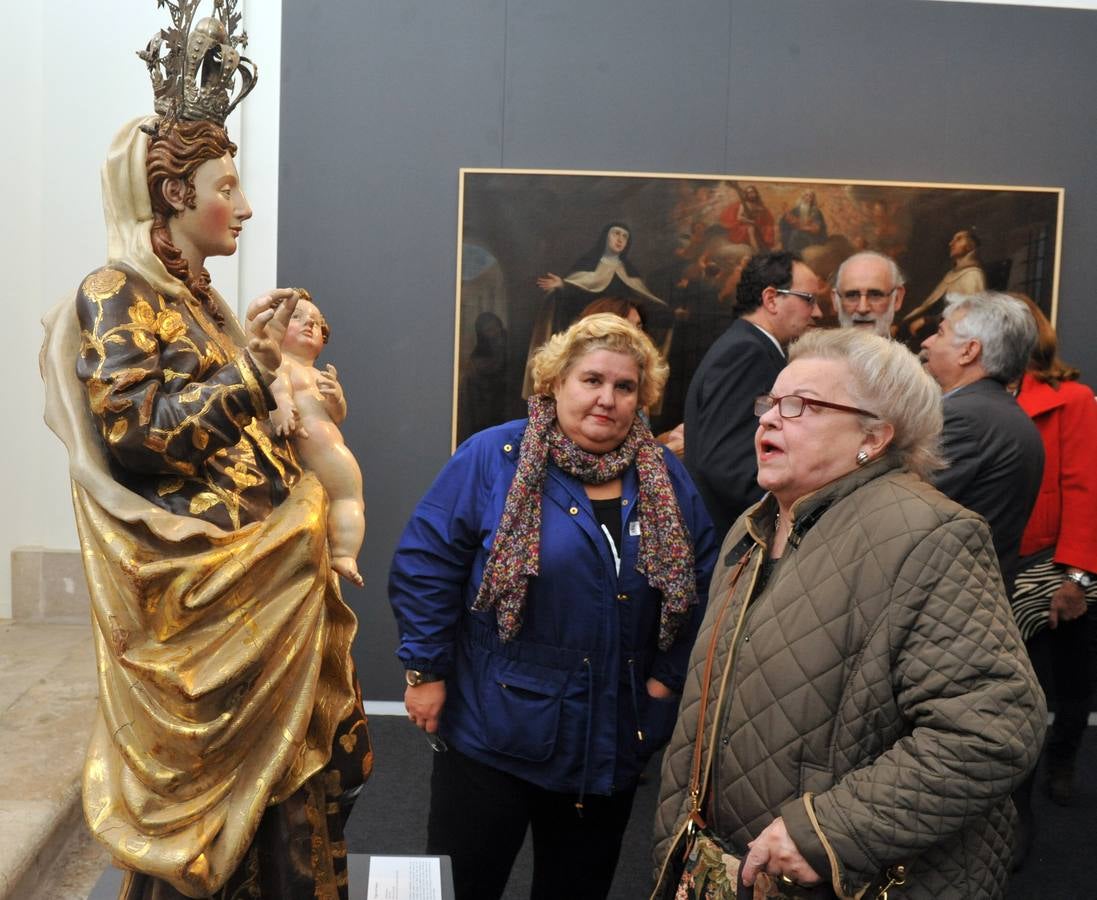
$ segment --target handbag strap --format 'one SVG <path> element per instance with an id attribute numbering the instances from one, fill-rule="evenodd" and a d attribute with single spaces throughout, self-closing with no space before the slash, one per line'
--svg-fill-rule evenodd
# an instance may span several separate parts
<path id="1" fill-rule="evenodd" d="M 704 828 L 704 822 L 700 815 L 701 800 L 700 789 L 703 748 L 703 737 L 715 651 L 724 617 L 730 607 L 735 588 L 750 558 L 753 547 L 744 553 L 739 561 L 723 604 L 713 624 L 702 677 L 698 719 L 694 742 L 694 750 L 690 777 L 689 792 L 691 800 L 690 818 L 700 826 Z"/>

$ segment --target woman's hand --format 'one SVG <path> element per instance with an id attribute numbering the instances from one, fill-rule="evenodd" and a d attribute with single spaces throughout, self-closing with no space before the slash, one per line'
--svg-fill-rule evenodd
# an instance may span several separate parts
<path id="1" fill-rule="evenodd" d="M 741 878 L 744 885 L 751 887 L 760 871 L 775 877 L 784 876 L 799 884 L 806 886 L 820 883 L 822 878 L 800 853 L 790 836 L 782 818 L 778 817 L 765 828 L 756 839 L 748 843 L 749 851 L 744 860 L 741 870 Z"/>
<path id="2" fill-rule="evenodd" d="M 668 699 L 673 696 L 673 692 L 664 684 L 655 678 L 648 678 L 646 682 L 646 689 L 649 696 L 655 699 Z"/>
<path id="3" fill-rule="evenodd" d="M 1084 589 L 1073 581 L 1064 580 L 1051 599 L 1049 614 L 1049 627 L 1054 630 L 1061 621 L 1071 621 L 1078 618 L 1086 612 L 1086 599 Z"/>
<path id="4" fill-rule="evenodd" d="M 271 373 L 275 372 L 281 363 L 281 344 L 290 318 L 296 306 L 299 296 L 293 289 L 274 289 L 269 293 L 258 298 L 250 304 L 246 314 L 245 326 L 248 339 L 248 349 L 255 361 Z"/>
<path id="5" fill-rule="evenodd" d="M 316 380 L 317 387 L 329 416 L 335 424 L 339 424 L 346 418 L 346 404 L 344 392 L 338 380 L 336 367 L 328 363 L 323 371 L 319 371 Z"/>
<path id="6" fill-rule="evenodd" d="M 536 279 L 537 286 L 546 293 L 562 288 L 564 283 L 561 277 L 553 273 L 547 273 L 546 275 Z"/>
<path id="7" fill-rule="evenodd" d="M 430 734 L 437 733 L 440 715 L 446 699 L 445 681 L 424 682 L 414 686 L 408 686 L 405 691 L 405 705 L 410 721 L 419 728 Z"/>

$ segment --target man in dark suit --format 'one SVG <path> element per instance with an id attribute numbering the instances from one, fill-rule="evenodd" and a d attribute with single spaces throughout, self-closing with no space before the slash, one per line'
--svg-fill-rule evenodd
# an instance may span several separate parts
<path id="1" fill-rule="evenodd" d="M 1023 302 L 1004 294 L 985 292 L 965 297 L 950 297 L 938 331 L 922 342 L 922 354 L 927 370 L 944 390 L 942 448 L 948 467 L 935 476 L 935 484 L 943 493 L 981 515 L 989 522 L 1008 593 L 1012 591 L 1021 537 L 1035 502 L 1042 476 L 1044 453 L 1039 431 L 1005 386 L 1022 376 L 1037 338 L 1036 326 Z"/>
<path id="2" fill-rule="evenodd" d="M 739 317 L 711 346 L 693 375 L 685 400 L 685 463 L 722 538 L 737 516 L 763 495 L 756 482 L 757 470 L 753 440 L 758 423 L 753 411 L 755 398 L 768 392 L 786 361 L 784 347 L 822 317 L 816 298 L 825 286 L 797 254 L 786 252 L 756 254 L 744 268 L 736 293 L 736 311 Z"/>

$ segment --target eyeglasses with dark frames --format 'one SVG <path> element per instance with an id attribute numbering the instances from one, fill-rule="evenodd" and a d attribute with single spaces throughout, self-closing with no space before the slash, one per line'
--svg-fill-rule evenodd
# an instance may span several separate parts
<path id="1" fill-rule="evenodd" d="M 810 305 L 814 305 L 818 302 L 817 298 L 814 294 L 807 292 L 788 289 L 783 289 L 775 288 L 775 293 L 794 296 L 802 300 Z"/>
<path id="2" fill-rule="evenodd" d="M 886 292 L 878 289 L 856 290 L 851 289 L 840 291 L 835 290 L 835 294 L 845 303 L 853 304 L 858 302 L 863 295 L 870 305 L 882 305 L 898 288 L 894 287 Z"/>
<path id="3" fill-rule="evenodd" d="M 865 410 L 849 406 L 797 395 L 788 395 L 781 397 L 765 394 L 756 398 L 754 405 L 754 414 L 759 418 L 776 406 L 781 417 L 787 419 L 796 418 L 801 416 L 806 406 L 814 406 L 837 410 L 875 418 L 880 418 L 875 414 Z"/>

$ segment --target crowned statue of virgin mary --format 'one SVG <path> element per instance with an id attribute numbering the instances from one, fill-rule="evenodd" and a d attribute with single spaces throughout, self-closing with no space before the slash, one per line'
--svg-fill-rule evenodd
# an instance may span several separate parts
<path id="1" fill-rule="evenodd" d="M 41 365 L 47 393 L 46 421 L 68 447 L 74 504 L 91 601 L 99 680 L 99 707 L 84 772 L 83 803 L 88 827 L 126 873 L 120 898 L 150 900 L 184 897 L 347 898 L 344 822 L 373 761 L 350 650 L 357 621 L 342 599 L 326 536 L 328 498 L 315 475 L 300 468 L 291 446 L 270 428 L 271 383 L 281 360 L 280 342 L 297 299 L 292 290 L 274 290 L 251 303 L 242 326 L 212 284 L 204 265 L 209 256 L 233 254 L 250 212 L 223 122 L 256 81 L 255 68 L 238 50 L 236 0 L 216 0 L 212 17 L 194 21 L 199 0 L 167 4 L 172 21 L 140 54 L 152 74 L 155 113 L 128 122 L 112 141 L 101 175 L 108 239 L 107 261 L 48 315 Z"/>

